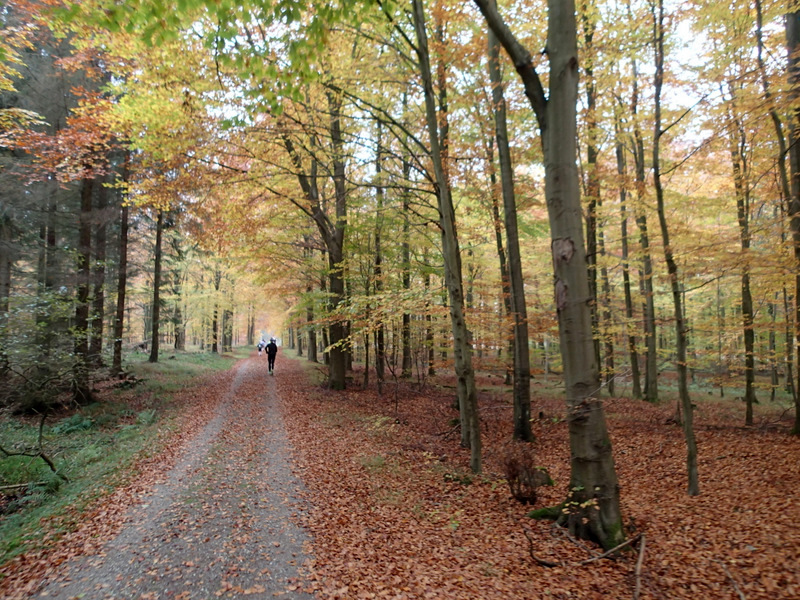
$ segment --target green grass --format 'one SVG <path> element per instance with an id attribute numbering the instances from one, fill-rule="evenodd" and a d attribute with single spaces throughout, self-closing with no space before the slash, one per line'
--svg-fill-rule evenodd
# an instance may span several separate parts
<path id="1" fill-rule="evenodd" d="M 128 360 L 124 367 L 142 382 L 130 389 L 106 393 L 102 400 L 73 413 L 48 418 L 42 432 L 42 449 L 57 467 L 55 474 L 40 457 L 0 455 L 0 486 L 29 484 L 13 490 L 0 490 L 0 566 L 22 553 L 43 547 L 78 525 L 81 513 L 100 498 L 133 476 L 131 467 L 138 459 L 158 452 L 162 441 L 172 428 L 173 407 L 171 393 L 192 386 L 205 374 L 230 368 L 236 360 L 250 355 L 250 348 L 239 348 L 233 354 L 222 356 L 194 353 L 161 354 L 159 363 L 152 364 L 142 360 Z M 0 415 L 0 445 L 11 454 L 37 448 L 40 420 Z"/>

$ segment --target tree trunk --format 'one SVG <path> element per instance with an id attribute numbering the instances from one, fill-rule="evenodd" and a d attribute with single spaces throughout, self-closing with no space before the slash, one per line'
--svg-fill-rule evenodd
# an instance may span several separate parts
<path id="1" fill-rule="evenodd" d="M 794 321 L 795 329 L 795 354 L 798 358 L 795 365 L 798 370 L 796 381 L 800 382 L 800 146 L 800 110 L 795 109 L 791 116 L 791 123 L 789 138 L 790 193 L 787 211 L 794 250 L 795 260 L 795 317 Z M 800 11 L 787 14 L 786 19 L 786 36 L 789 56 L 788 61 L 788 71 L 792 97 L 796 100 L 800 91 L 800 58 L 797 53 L 800 48 Z M 800 393 L 795 389 L 795 420 L 792 430 L 793 435 L 800 436 Z"/>
<path id="2" fill-rule="evenodd" d="M 220 354 L 220 348 L 219 314 L 220 310 L 220 294 L 222 274 L 219 266 L 215 266 L 213 277 L 214 292 L 212 300 L 213 306 L 211 329 L 211 352 L 214 354 Z"/>
<path id="3" fill-rule="evenodd" d="M 82 179 L 81 188 L 81 203 L 79 219 L 79 228 L 77 262 L 77 293 L 74 332 L 74 345 L 75 359 L 73 389 L 73 396 L 77 404 L 82 405 L 90 403 L 92 399 L 89 383 L 89 358 L 88 354 L 89 346 L 89 290 L 91 275 L 91 218 L 93 206 L 93 179 L 87 178 Z"/>
<path id="4" fill-rule="evenodd" d="M 11 269 L 13 264 L 12 239 L 12 225 L 10 216 L 6 214 L 0 214 L 0 375 L 6 375 L 9 365 L 7 347 L 8 325 L 10 306 L 9 300 L 11 291 Z"/>
<path id="5" fill-rule="evenodd" d="M 376 295 L 381 296 L 383 289 L 383 271 L 382 238 L 383 216 L 384 190 L 381 179 L 383 154 L 382 141 L 382 124 L 378 120 L 377 127 L 377 143 L 375 169 L 377 184 L 375 189 L 377 213 L 375 229 L 375 250 L 374 267 L 375 291 Z M 381 311 L 379 319 L 375 326 L 375 343 L 376 347 L 375 364 L 375 369 L 379 393 L 382 393 L 382 385 L 385 379 L 386 360 L 385 355 L 385 324 L 383 320 L 383 314 Z M 403 234 L 404 234 L 402 251 L 404 261 L 408 250 L 408 231 L 404 222 Z M 405 194 L 404 196 L 404 209 L 405 207 Z"/>
<path id="6" fill-rule="evenodd" d="M 595 17 L 582 2 L 579 8 L 580 19 L 583 31 L 583 47 L 585 82 L 584 81 L 586 103 L 585 122 L 587 145 L 586 187 L 585 192 L 587 203 L 586 220 L 586 249 L 590 292 L 593 304 L 592 316 L 594 336 L 595 360 L 596 364 L 601 365 L 601 346 L 599 317 L 598 268 L 597 264 L 598 248 L 598 220 L 597 215 L 600 199 L 600 183 L 597 167 L 599 152 L 597 142 L 597 90 L 594 75 L 594 55 L 593 40 L 596 27 Z"/>
<path id="7" fill-rule="evenodd" d="M 164 211 L 158 208 L 156 227 L 156 240 L 154 254 L 153 295 L 152 310 L 152 325 L 151 348 L 150 355 L 148 361 L 152 363 L 158 362 L 159 350 L 160 315 L 161 301 L 160 292 L 162 273 L 162 252 L 164 220 Z"/>
<path id="8" fill-rule="evenodd" d="M 643 297 L 643 314 L 646 352 L 645 361 L 645 399 L 649 402 L 658 402 L 658 384 L 657 339 L 652 260 L 650 249 L 647 217 L 644 206 L 645 202 L 645 159 L 644 142 L 638 115 L 638 70 L 635 60 L 633 66 L 633 92 L 631 103 L 634 125 L 634 138 L 635 184 L 637 196 L 635 211 L 641 249 L 643 275 L 641 280 Z"/>
<path id="9" fill-rule="evenodd" d="M 631 287 L 628 239 L 627 194 L 627 170 L 619 116 L 615 114 L 615 128 L 616 138 L 615 142 L 617 166 L 617 172 L 620 181 L 619 194 L 622 262 L 623 287 L 625 304 L 628 354 L 630 362 L 632 385 L 632 396 L 637 399 L 642 397 L 639 367 L 639 360 L 636 343 L 636 338 L 633 327 L 634 313 Z"/>
<path id="10" fill-rule="evenodd" d="M 513 404 L 514 438 L 518 440 L 531 441 L 533 437 L 530 426 L 530 365 L 527 308 L 525 296 L 518 228 L 512 163 L 509 145 L 506 110 L 499 59 L 500 43 L 495 33 L 490 28 L 489 35 L 489 59 L 488 63 L 492 93 L 492 101 L 495 125 L 495 130 L 500 168 L 508 258 L 508 278 L 510 286 L 510 305 L 513 324 L 513 345 L 514 383 Z"/>
<path id="11" fill-rule="evenodd" d="M 461 260 L 455 221 L 455 213 L 445 168 L 443 150 L 440 144 L 440 136 L 431 71 L 424 12 L 422 0 L 413 0 L 413 16 L 417 44 L 416 48 L 425 101 L 426 117 L 439 211 L 445 269 L 445 279 L 448 292 L 459 401 L 462 416 L 462 426 L 467 432 L 470 451 L 470 465 L 473 472 L 481 472 L 481 442 L 478 409 L 470 342 L 464 314 L 464 305 Z"/>
<path id="12" fill-rule="evenodd" d="M 664 21 L 663 0 L 659 0 L 653 7 L 653 29 L 655 49 L 655 71 L 654 94 L 655 110 L 654 121 L 653 164 L 653 178 L 656 195 L 658 216 L 662 237 L 665 257 L 672 291 L 676 332 L 676 364 L 680 402 L 683 414 L 682 421 L 687 448 L 688 493 L 692 496 L 699 494 L 699 486 L 697 464 L 697 449 L 693 426 L 693 406 L 689 395 L 687 373 L 687 339 L 684 313 L 682 306 L 682 293 L 677 264 L 672 250 L 666 216 L 660 168 L 660 140 L 663 133 L 661 126 L 661 93 L 664 71 Z"/>
<path id="13" fill-rule="evenodd" d="M 750 285 L 749 251 L 750 247 L 750 194 L 748 178 L 747 158 L 745 154 L 746 140 L 746 133 L 733 105 L 735 98 L 731 83 L 728 113 L 730 122 L 729 147 L 733 174 L 742 257 L 741 290 L 741 303 L 743 334 L 745 350 L 745 392 L 744 399 L 746 408 L 745 423 L 748 427 L 753 425 L 753 406 L 756 401 L 755 388 L 755 344 L 753 303 Z"/>
<path id="14" fill-rule="evenodd" d="M 122 371 L 122 348 L 126 302 L 126 297 L 128 254 L 128 232 L 129 224 L 128 217 L 129 209 L 127 203 L 127 198 L 123 198 L 120 216 L 119 263 L 118 267 L 117 300 L 114 324 L 114 347 L 111 371 L 113 375 L 119 375 Z M 127 181 L 127 163 L 122 177 Z"/>
<path id="15" fill-rule="evenodd" d="M 105 316 L 105 290 L 107 242 L 107 226 L 108 190 L 101 182 L 97 195 L 96 227 L 95 231 L 93 281 L 94 279 L 93 301 L 91 315 L 91 331 L 89 351 L 90 363 L 96 367 L 100 367 L 103 363 L 102 357 L 103 339 Z"/>
<path id="16" fill-rule="evenodd" d="M 550 65 L 550 95 L 546 97 L 529 52 L 519 43 L 488 0 L 474 0 L 516 66 L 541 131 L 545 165 L 545 193 L 551 230 L 556 299 L 567 402 L 571 458 L 571 476 L 566 518 L 572 532 L 581 537 L 595 540 L 607 549 L 618 545 L 624 538 L 619 501 L 619 491 L 602 403 L 596 396 L 599 388 L 599 377 L 592 338 L 592 319 L 577 166 L 576 111 L 578 71 L 575 5 L 572 0 L 549 0 L 547 49 Z"/>

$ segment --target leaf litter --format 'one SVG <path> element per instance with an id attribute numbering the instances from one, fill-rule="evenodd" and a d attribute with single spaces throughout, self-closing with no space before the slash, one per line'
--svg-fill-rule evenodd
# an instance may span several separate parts
<path id="1" fill-rule="evenodd" d="M 743 428 L 739 403 L 698 400 L 697 425 L 701 496 L 686 495 L 685 448 L 680 428 L 669 423 L 673 408 L 620 397 L 605 400 L 628 536 L 643 536 L 629 549 L 599 560 L 602 551 L 549 522 L 529 519 L 530 508 L 512 499 L 502 471 L 502 449 L 511 435 L 510 394 L 482 392 L 480 399 L 485 472 L 472 476 L 452 422 L 457 416 L 450 387 L 405 383 L 383 398 L 373 390 L 334 392 L 310 384 L 305 363 L 282 360 L 274 383 L 282 413 L 295 471 L 303 482 L 286 493 L 280 480 L 293 477 L 288 461 L 266 482 L 253 466 L 269 459 L 271 435 L 284 426 L 259 414 L 265 407 L 252 399 L 259 391 L 238 391 L 230 406 L 246 405 L 221 433 L 203 465 L 198 467 L 160 536 L 143 537 L 148 545 L 132 562 L 146 563 L 158 582 L 173 581 L 173 588 L 140 589 L 139 596 L 105 595 L 102 586 L 86 597 L 193 598 L 208 583 L 198 571 L 219 573 L 210 597 L 362 598 L 589 599 L 790 599 L 800 596 L 800 440 L 789 436 L 778 405 L 759 405 L 764 427 Z M 111 494 L 83 519 L 82 526 L 48 550 L 22 556 L 5 569 L 0 596 L 26 599 L 75 560 L 85 561 L 125 531 L 128 507 L 152 501 L 152 491 L 176 463 L 182 449 L 211 423 L 233 382 L 231 373 L 184 393 L 185 415 L 181 432 L 161 455 L 140 462 L 136 482 Z M 533 400 L 536 461 L 548 469 L 556 485 L 539 489 L 538 507 L 556 505 L 566 497 L 569 478 L 568 434 L 562 399 L 542 396 Z M 302 524 L 313 542 L 283 558 L 294 571 L 281 575 L 281 590 L 269 590 L 271 555 L 285 548 L 277 530 L 294 521 Z M 212 549 L 204 559 L 164 555 L 172 536 Z M 258 545 L 253 516 L 277 512 L 266 543 Z M 67 599 L 63 590 L 45 587 L 45 593 Z M 481 389 L 497 388 L 496 380 L 482 379 Z M 222 514 L 236 526 L 214 525 Z M 301 545 L 302 531 L 288 537 Z"/>

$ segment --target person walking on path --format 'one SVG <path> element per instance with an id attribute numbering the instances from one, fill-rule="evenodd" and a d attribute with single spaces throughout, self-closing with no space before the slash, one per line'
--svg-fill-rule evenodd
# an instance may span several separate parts
<path id="1" fill-rule="evenodd" d="M 277 353 L 278 349 L 275 338 L 271 338 L 269 343 L 266 345 L 266 349 L 268 360 L 269 373 L 274 375 L 274 368 L 275 360 Z"/>

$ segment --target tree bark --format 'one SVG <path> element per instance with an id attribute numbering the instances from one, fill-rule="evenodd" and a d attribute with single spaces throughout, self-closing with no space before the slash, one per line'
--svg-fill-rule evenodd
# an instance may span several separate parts
<path id="1" fill-rule="evenodd" d="M 93 400 L 89 384 L 89 313 L 90 309 L 89 300 L 89 291 L 91 275 L 91 224 L 93 189 L 94 180 L 87 177 L 82 180 L 81 187 L 81 202 L 79 220 L 78 251 L 77 256 L 77 287 L 74 334 L 74 348 L 75 358 L 73 388 L 73 397 L 77 404 L 82 405 L 88 404 Z"/>
<path id="2" fill-rule="evenodd" d="M 654 97 L 655 102 L 653 156 L 653 178 L 657 204 L 657 210 L 663 243 L 665 257 L 672 291 L 676 332 L 676 365 L 680 403 L 683 412 L 682 421 L 687 448 L 688 493 L 690 496 L 699 495 L 699 482 L 697 462 L 697 448 L 693 426 L 693 406 L 689 395 L 687 373 L 687 339 L 681 287 L 679 277 L 678 267 L 672 250 L 664 203 L 663 187 L 661 182 L 660 141 L 663 132 L 661 128 L 661 94 L 664 72 L 664 19 L 663 0 L 659 0 L 653 7 L 653 30 L 655 66 Z"/>
<path id="3" fill-rule="evenodd" d="M 122 345 L 123 339 L 127 281 L 129 210 L 127 202 L 127 198 L 123 198 L 120 216 L 119 263 L 118 267 L 117 300 L 114 324 L 114 347 L 111 371 L 113 375 L 119 375 L 122 371 Z M 122 178 L 127 181 L 127 163 Z"/>
<path id="4" fill-rule="evenodd" d="M 462 428 L 467 430 L 470 453 L 470 466 L 473 472 L 478 473 L 482 467 L 481 442 L 477 398 L 472 360 L 472 350 L 464 314 L 464 304 L 461 259 L 455 221 L 455 212 L 444 162 L 443 149 L 440 144 L 440 136 L 431 71 L 424 11 L 421 0 L 413 0 L 413 17 L 417 44 L 416 48 L 419 72 L 422 80 L 425 103 L 426 123 L 430 142 L 431 158 L 433 164 L 436 193 L 439 206 L 439 213 L 445 268 L 445 281 L 448 292 L 459 401 L 462 417 Z"/>
<path id="5" fill-rule="evenodd" d="M 518 41 L 488 0 L 474 0 L 516 66 L 541 131 L 545 165 L 545 193 L 551 230 L 556 302 L 567 400 L 571 461 L 570 492 L 567 519 L 570 528 L 577 536 L 595 540 L 606 548 L 613 548 L 624 539 L 619 501 L 619 491 L 602 403 L 596 396 L 599 389 L 599 376 L 592 337 L 592 318 L 577 167 L 576 114 L 578 71 L 575 5 L 573 0 L 548 0 L 548 44 L 550 95 L 546 97 L 529 52 Z"/>
<path id="6" fill-rule="evenodd" d="M 514 439 L 528 441 L 533 439 L 530 424 L 530 365 L 527 308 L 525 296 L 517 218 L 512 159 L 510 153 L 505 101 L 499 60 L 500 44 L 496 34 L 490 28 L 488 45 L 489 59 L 488 64 L 492 93 L 492 101 L 495 125 L 495 136 L 497 143 L 504 211 L 504 221 L 508 254 L 508 277 L 510 288 L 510 306 L 513 325 L 513 348 L 514 380 L 513 401 Z"/>
<path id="7" fill-rule="evenodd" d="M 621 182 L 619 190 L 621 241 L 623 285 L 625 304 L 628 350 L 631 371 L 632 387 L 632 394 L 634 398 L 641 398 L 642 394 L 640 378 L 639 363 L 635 334 L 632 326 L 634 317 L 633 302 L 630 277 L 630 269 L 628 239 L 627 192 L 627 166 L 625 158 L 624 147 L 621 135 L 621 128 L 618 115 L 615 119 L 617 173 Z"/>
<path id="8" fill-rule="evenodd" d="M 98 186 L 95 226 L 93 281 L 94 285 L 91 318 L 91 330 L 89 350 L 89 356 L 91 364 L 96 367 L 100 367 L 103 363 L 102 356 L 105 315 L 105 294 L 107 239 L 108 190 L 102 183 Z"/>
<path id="9" fill-rule="evenodd" d="M 794 366 L 798 369 L 796 381 L 800 382 L 800 145 L 800 110 L 795 109 L 792 114 L 789 136 L 790 195 L 787 199 L 787 211 L 794 250 L 795 262 L 795 304 L 794 308 L 795 316 L 795 354 L 798 358 Z M 788 50 L 788 72 L 792 97 L 795 102 L 800 92 L 800 58 L 797 53 L 800 48 L 800 10 L 786 15 L 786 35 Z M 795 389 L 795 420 L 792 430 L 793 435 L 800 436 L 800 393 Z"/>
<path id="10" fill-rule="evenodd" d="M 164 211 L 159 208 L 157 212 L 156 233 L 156 240 L 154 252 L 153 298 L 152 305 L 152 325 L 151 348 L 148 362 L 154 363 L 158 362 L 159 352 L 160 317 L 161 299 L 160 292 L 162 273 L 162 252 L 164 220 Z"/>

